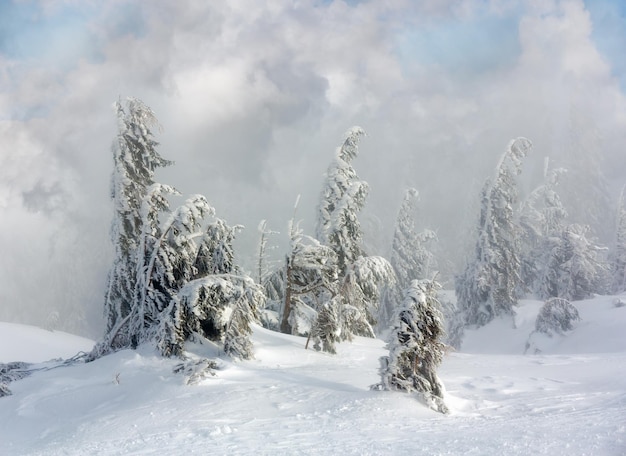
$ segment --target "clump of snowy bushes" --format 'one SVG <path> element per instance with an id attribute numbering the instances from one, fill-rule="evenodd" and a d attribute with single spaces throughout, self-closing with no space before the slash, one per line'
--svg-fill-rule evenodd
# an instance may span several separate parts
<path id="1" fill-rule="evenodd" d="M 537 354 L 541 352 L 538 344 L 542 338 L 552 338 L 556 336 L 563 336 L 569 331 L 574 330 L 574 324 L 581 320 L 577 309 L 568 300 L 561 298 L 551 298 L 542 306 L 536 320 L 535 329 L 530 335 L 525 348 L 525 353 L 531 352 Z"/>
<path id="2" fill-rule="evenodd" d="M 29 375 L 32 371 L 29 370 L 31 364 L 22 362 L 11 362 L 9 363 L 0 363 L 0 397 L 7 396 L 12 394 L 8 386 L 9 383 L 24 378 Z"/>
<path id="3" fill-rule="evenodd" d="M 169 197 L 178 193 L 174 188 L 154 181 L 154 170 L 172 164 L 160 156 L 150 128 L 159 125 L 152 110 L 137 99 L 129 98 L 124 107 L 120 101 L 115 104 L 118 118 L 118 135 L 113 145 L 114 167 L 111 186 L 114 211 L 111 236 L 116 255 L 109 275 L 105 300 L 106 332 L 87 359 L 92 360 L 116 350 L 135 347 L 143 343 L 153 343 L 163 356 L 183 356 L 187 339 L 202 337 L 224 345 L 224 351 L 230 356 L 247 359 L 254 356 L 250 340 L 251 324 L 257 317 L 257 307 L 264 305 L 265 295 L 260 286 L 239 271 L 235 264 L 232 243 L 240 226 L 230 226 L 223 220 L 215 217 L 215 211 L 203 195 L 193 195 L 179 207 L 171 211 Z"/>

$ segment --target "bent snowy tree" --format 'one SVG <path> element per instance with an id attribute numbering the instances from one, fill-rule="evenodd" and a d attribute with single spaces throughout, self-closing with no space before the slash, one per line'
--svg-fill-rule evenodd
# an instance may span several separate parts
<path id="1" fill-rule="evenodd" d="M 521 171 L 522 160 L 531 148 L 531 142 L 525 138 L 519 138 L 512 141 L 501 158 L 496 170 L 494 178 L 486 182 L 483 188 L 481 198 L 481 208 L 474 255 L 467 264 L 463 273 L 456 279 L 455 288 L 459 307 L 465 313 L 466 325 L 483 326 L 497 316 L 504 315 L 512 315 L 521 283 L 521 267 L 519 251 L 519 229 L 514 216 L 514 209 L 517 199 L 516 177 Z"/>
<path id="2" fill-rule="evenodd" d="M 356 125 L 346 132 L 344 142 L 337 150 L 335 158 L 328 167 L 318 208 L 317 239 L 335 252 L 337 259 L 337 274 L 339 281 L 339 293 L 338 300 L 331 301 L 329 305 L 338 307 L 332 314 L 339 318 L 341 340 L 350 340 L 353 335 L 374 337 L 374 328 L 383 284 L 392 284 L 395 280 L 393 269 L 387 260 L 381 257 L 367 256 L 362 245 L 363 234 L 357 214 L 363 209 L 369 190 L 367 182 L 361 180 L 352 166 L 352 160 L 357 157 L 359 140 L 366 132 Z"/>
<path id="3" fill-rule="evenodd" d="M 106 334 L 90 354 L 91 360 L 118 349 L 131 348 L 146 342 L 154 342 L 163 356 L 182 355 L 184 342 L 195 334 L 226 344 L 226 351 L 233 356 L 248 358 L 252 356 L 249 341 L 244 340 L 250 333 L 250 322 L 256 318 L 256 307 L 264 301 L 262 289 L 250 279 L 236 274 L 232 242 L 238 227 L 230 227 L 223 220 L 214 218 L 214 210 L 202 195 L 194 195 L 174 211 L 170 210 L 168 196 L 178 193 L 172 187 L 154 182 L 154 169 L 170 164 L 157 153 L 150 127 L 158 124 L 152 111 L 139 100 L 129 98 L 125 109 L 119 102 L 115 105 L 118 116 L 119 133 L 113 147 L 115 164 L 112 182 L 112 196 L 114 203 L 112 234 L 115 255 L 105 298 Z"/>
<path id="4" fill-rule="evenodd" d="M 352 160 L 358 155 L 358 144 L 360 137 L 365 135 L 365 130 L 356 126 L 346 132 L 346 138 L 337 151 L 335 159 L 330 165 L 327 171 L 318 209 L 317 229 L 316 236 L 321 243 L 332 248 L 337 255 L 339 272 L 341 276 L 345 274 L 349 266 L 365 253 L 362 247 L 362 231 L 358 217 L 358 213 L 363 209 L 369 190 L 368 184 L 359 178 L 351 164 Z"/>
<path id="5" fill-rule="evenodd" d="M 405 292 L 405 299 L 397 309 L 393 322 L 394 326 L 387 345 L 390 355 L 380 358 L 381 365 L 380 369 L 381 383 L 372 386 L 372 389 L 411 392 L 417 392 L 429 408 L 442 413 L 447 413 L 448 409 L 443 400 L 444 388 L 436 372 L 443 359 L 444 346 L 441 340 L 443 336 L 443 319 L 436 296 L 440 286 L 437 282 L 428 280 L 415 280 Z"/>
<path id="6" fill-rule="evenodd" d="M 392 245 L 390 260 L 395 275 L 396 281 L 394 286 L 388 286 L 384 289 L 378 323 L 379 329 L 386 330 L 390 323 L 394 310 L 404 298 L 404 292 L 410 285 L 413 280 L 425 279 L 430 273 L 435 265 L 434 256 L 428 249 L 428 245 L 438 239 L 434 231 L 427 230 L 417 233 L 415 225 L 415 216 L 418 199 L 418 190 L 409 187 L 406 191 L 397 216 Z"/>

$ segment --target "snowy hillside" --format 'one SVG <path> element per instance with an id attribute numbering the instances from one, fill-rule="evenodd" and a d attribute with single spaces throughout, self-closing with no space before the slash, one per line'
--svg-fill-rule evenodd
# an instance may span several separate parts
<path id="1" fill-rule="evenodd" d="M 386 454 L 513 455 L 547 454 L 554 455 L 626 455 L 626 307 L 615 307 L 611 297 L 602 297 L 575 303 L 583 319 L 569 335 L 546 342 L 541 355 L 521 355 L 541 304 L 524 300 L 515 322 L 496 321 L 479 331 L 468 331 L 462 352 L 448 354 L 440 371 L 451 413 L 448 417 L 428 410 L 413 397 L 400 393 L 369 391 L 368 386 L 378 381 L 378 357 L 385 354 L 383 341 L 359 338 L 353 343 L 340 343 L 337 356 L 304 349 L 305 340 L 254 327 L 255 360 L 237 363 L 221 357 L 218 374 L 193 385 L 185 385 L 185 376 L 171 372 L 180 361 L 160 358 L 147 349 L 122 351 L 90 363 L 38 372 L 9 386 L 14 395 L 0 398 L 0 454 L 9 455 L 234 454 L 272 455 L 295 454 L 382 455 Z M 16 325 L 0 324 L 0 361 L 40 361 L 54 357 L 67 357 L 89 348 L 89 341 L 64 334 Z M 219 357 L 213 346 L 191 346 L 195 357 Z"/>

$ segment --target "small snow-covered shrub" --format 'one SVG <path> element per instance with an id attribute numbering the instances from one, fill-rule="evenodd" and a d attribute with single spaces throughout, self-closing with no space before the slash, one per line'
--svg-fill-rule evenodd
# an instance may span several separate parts
<path id="1" fill-rule="evenodd" d="M 331 301 L 323 305 L 311 330 L 310 337 L 314 342 L 313 348 L 318 351 L 322 350 L 328 353 L 335 354 L 336 350 L 335 345 L 340 339 L 341 330 L 339 317 L 337 311 L 337 306 L 335 302 Z"/>
<path id="2" fill-rule="evenodd" d="M 566 331 L 570 331 L 574 329 L 574 323 L 581 320 L 577 309 L 568 300 L 561 298 L 551 298 L 542 306 L 537 317 L 535 325 L 535 330 L 530 334 L 526 344 L 524 353 L 530 352 L 537 355 L 543 351 L 539 346 L 548 343 L 555 335 L 564 336 Z"/>
<path id="3" fill-rule="evenodd" d="M 550 336 L 553 334 L 562 334 L 566 331 L 572 330 L 575 322 L 580 321 L 580 317 L 578 311 L 568 300 L 560 298 L 550 298 L 541 308 L 536 320 L 535 331 L 544 333 Z"/>
<path id="4" fill-rule="evenodd" d="M 215 376 L 215 370 L 220 368 L 220 366 L 216 361 L 208 359 L 201 359 L 199 360 L 188 360 L 182 363 L 178 364 L 173 368 L 173 372 L 185 375 L 185 384 L 190 385 L 196 384 L 207 378 Z"/>
<path id="5" fill-rule="evenodd" d="M 19 380 L 26 377 L 32 373 L 30 369 L 30 364 L 22 362 L 11 362 L 9 363 L 0 363 L 0 397 L 7 396 L 12 394 L 8 386 L 10 382 Z"/>
<path id="6" fill-rule="evenodd" d="M 0 397 L 2 397 L 7 396 L 12 394 L 8 387 L 5 383 L 0 383 Z"/>

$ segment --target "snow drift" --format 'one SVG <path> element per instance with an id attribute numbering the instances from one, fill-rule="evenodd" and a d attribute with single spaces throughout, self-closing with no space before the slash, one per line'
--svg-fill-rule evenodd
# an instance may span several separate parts
<path id="1" fill-rule="evenodd" d="M 626 453 L 626 307 L 615 307 L 613 297 L 599 297 L 575 303 L 582 320 L 567 334 L 547 341 L 541 355 L 521 355 L 541 303 L 523 300 L 514 320 L 497 320 L 478 331 L 468 331 L 461 351 L 448 354 L 439 373 L 447 391 L 445 397 L 452 414 L 445 416 L 429 410 L 409 394 L 370 391 L 368 387 L 378 381 L 378 358 L 387 353 L 381 340 L 358 338 L 352 343 L 339 343 L 337 356 L 304 349 L 305 339 L 254 327 L 255 360 L 236 362 L 227 359 L 211 344 L 189 346 L 191 358 L 216 358 L 219 369 L 196 385 L 185 385 L 185 375 L 172 373 L 179 360 L 161 358 L 152 349 L 124 350 L 89 363 L 38 372 L 10 385 L 14 395 L 0 399 L 0 455 L 237 454 L 342 454 L 346 455 L 413 454 L 487 455 L 570 454 L 618 455 Z M 66 357 L 90 348 L 93 342 L 65 334 L 17 325 L 0 324 L 0 362 L 15 361 L 40 362 L 47 358 Z"/>

